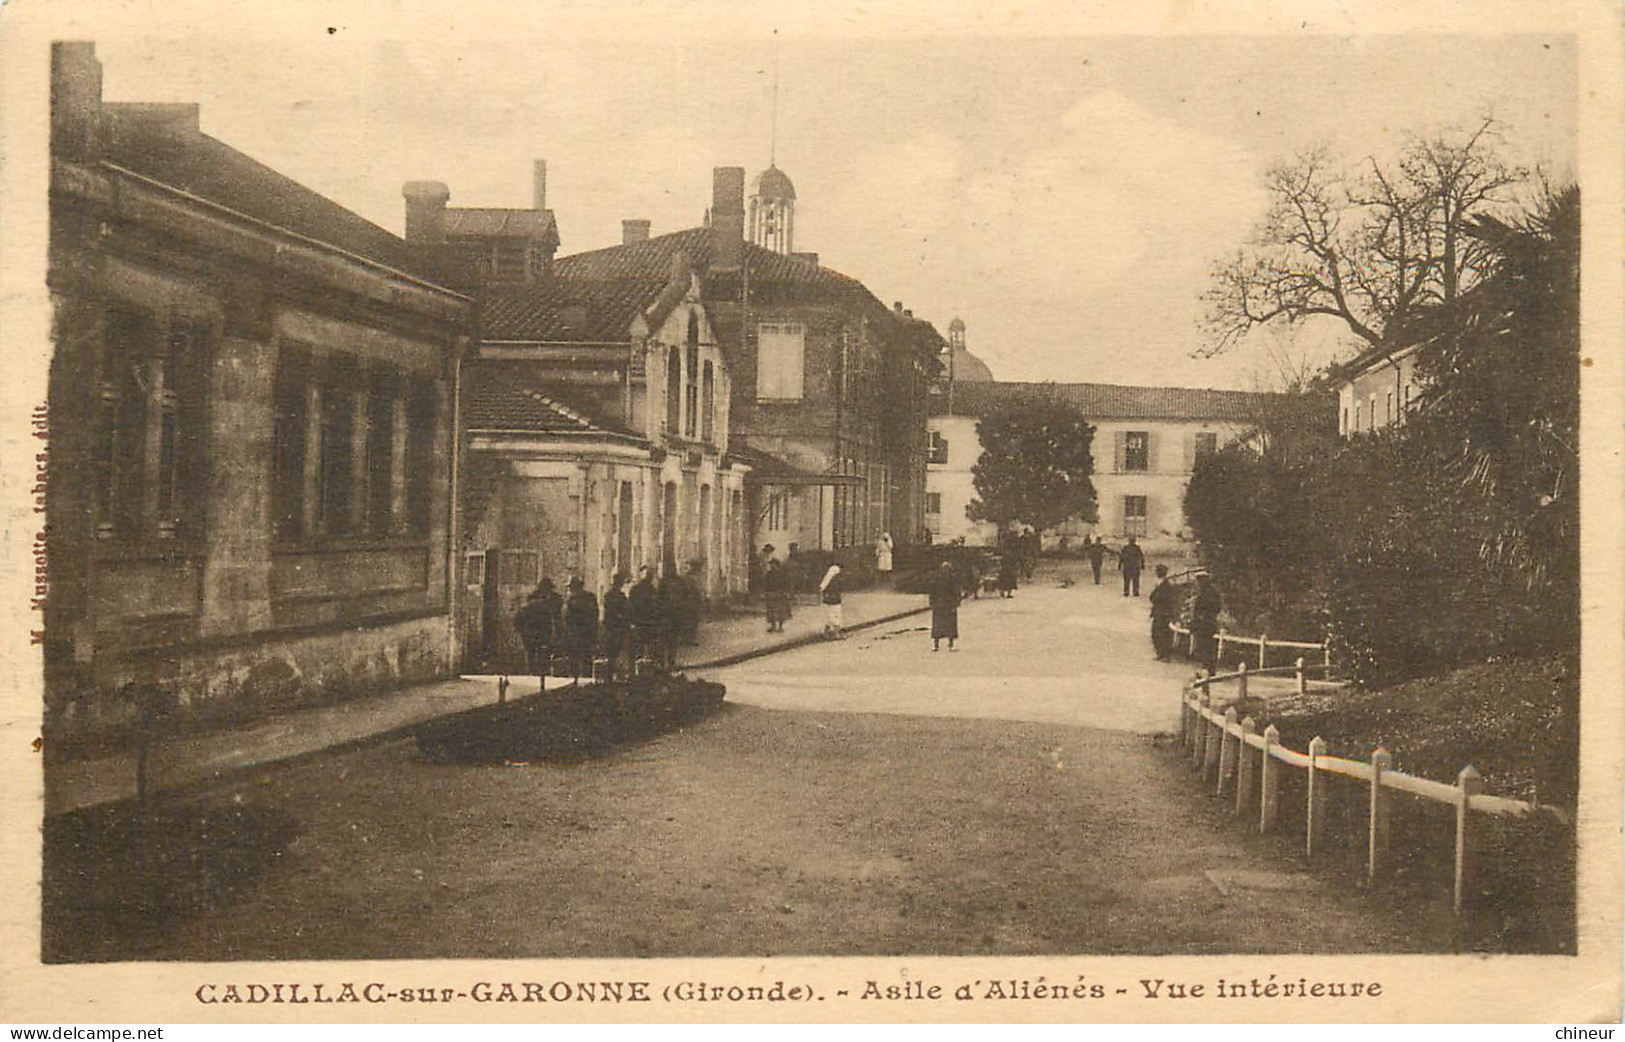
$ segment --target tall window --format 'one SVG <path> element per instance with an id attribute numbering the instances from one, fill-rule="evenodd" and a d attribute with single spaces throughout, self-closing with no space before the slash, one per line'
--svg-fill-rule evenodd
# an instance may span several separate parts
<path id="1" fill-rule="evenodd" d="M 698 387 L 700 363 L 699 328 L 697 316 L 691 311 L 688 316 L 686 346 L 686 359 L 684 393 L 684 404 L 685 418 L 683 430 L 684 436 L 693 440 L 697 433 L 699 407 L 699 391 Z"/>
<path id="2" fill-rule="evenodd" d="M 427 533 L 435 472 L 434 449 L 438 408 L 436 383 L 430 378 L 405 378 L 390 366 L 363 373 L 351 358 L 317 360 L 309 349 L 297 344 L 281 345 L 273 385 L 272 455 L 273 527 L 280 539 L 367 534 L 380 537 Z"/>
<path id="3" fill-rule="evenodd" d="M 1386 396 L 1386 423 L 1391 426 L 1395 421 L 1394 411 L 1394 392 L 1388 392 Z"/>
<path id="4" fill-rule="evenodd" d="M 1146 431 L 1123 431 L 1118 433 L 1118 471 L 1123 472 L 1146 472 L 1149 468 L 1149 454 L 1150 434 Z"/>
<path id="5" fill-rule="evenodd" d="M 680 433 L 682 380 L 681 374 L 682 354 L 678 348 L 672 346 L 667 353 L 666 429 L 669 435 L 675 437 Z"/>
<path id="6" fill-rule="evenodd" d="M 1141 495 L 1129 495 L 1123 497 L 1123 536 L 1145 537 L 1147 530 L 1148 497 Z"/>
<path id="7" fill-rule="evenodd" d="M 181 534 L 196 515 L 202 458 L 203 392 L 208 329 L 179 319 L 164 329 L 150 313 L 117 308 L 108 312 L 96 392 L 99 407 L 92 440 L 96 531 L 98 538 L 128 540 L 152 538 L 169 539 Z"/>
<path id="8" fill-rule="evenodd" d="M 1349 412 L 1347 407 L 1343 407 L 1341 414 L 1341 429 L 1344 434 L 1349 433 Z"/>
<path id="9" fill-rule="evenodd" d="M 708 444 L 716 444 L 715 429 L 715 378 L 713 361 L 706 361 L 703 366 L 702 394 L 703 404 L 702 440 Z"/>
<path id="10" fill-rule="evenodd" d="M 1197 431 L 1194 438 L 1194 458 L 1198 460 L 1211 455 L 1217 451 L 1217 433 L 1212 431 Z"/>
<path id="11" fill-rule="evenodd" d="M 942 497 L 940 492 L 927 492 L 925 495 L 925 512 L 930 515 L 940 515 L 942 508 Z"/>
<path id="12" fill-rule="evenodd" d="M 804 325 L 797 323 L 764 323 L 758 325 L 757 384 L 757 398 L 769 400 L 800 400 L 804 395 L 805 334 Z"/>
<path id="13" fill-rule="evenodd" d="M 1353 431 L 1356 432 L 1360 431 L 1362 406 L 1358 401 L 1355 405 L 1354 416 L 1354 422 Z"/>
<path id="14" fill-rule="evenodd" d="M 942 465 L 948 462 L 949 441 L 943 437 L 939 431 L 933 430 L 929 432 L 928 453 L 928 463 Z"/>

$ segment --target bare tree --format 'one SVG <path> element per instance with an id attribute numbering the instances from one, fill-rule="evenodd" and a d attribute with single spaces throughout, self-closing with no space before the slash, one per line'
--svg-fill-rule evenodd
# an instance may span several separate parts
<path id="1" fill-rule="evenodd" d="M 1345 172 L 1324 147 L 1312 148 L 1270 168 L 1264 181 L 1271 203 L 1250 244 L 1216 270 L 1207 296 L 1209 344 L 1202 354 L 1218 354 L 1257 328 L 1282 320 L 1290 324 L 1317 316 L 1333 317 L 1370 345 L 1384 344 L 1425 307 L 1450 301 L 1479 277 L 1483 252 L 1464 231 L 1469 221 L 1487 211 L 1526 175 L 1502 160 L 1498 152 L 1500 138 L 1494 117 L 1485 116 L 1469 131 L 1410 137 L 1396 162 L 1387 166 L 1368 156 L 1358 175 Z"/>

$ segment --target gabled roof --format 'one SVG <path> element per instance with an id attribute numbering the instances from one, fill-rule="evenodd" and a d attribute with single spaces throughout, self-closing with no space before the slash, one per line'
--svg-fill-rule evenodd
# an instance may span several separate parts
<path id="1" fill-rule="evenodd" d="M 753 483 L 786 486 L 830 486 L 843 485 L 854 486 L 863 484 L 865 479 L 861 475 L 849 474 L 817 473 L 798 466 L 768 452 L 744 444 L 736 438 L 730 446 L 727 456 L 729 461 L 745 464 L 750 468 L 749 478 Z"/>
<path id="2" fill-rule="evenodd" d="M 595 418 L 560 398 L 558 389 L 551 386 L 533 385 L 523 379 L 522 370 L 509 364 L 473 362 L 465 370 L 463 407 L 469 431 L 495 431 L 573 435 L 596 435 L 621 439 L 643 440 L 638 436 L 615 424 Z"/>
<path id="3" fill-rule="evenodd" d="M 562 278 L 591 281 L 615 281 L 631 279 L 665 281 L 671 277 L 673 259 L 680 252 L 686 254 L 696 271 L 708 272 L 711 261 L 711 230 L 702 227 L 670 233 L 648 239 L 559 258 L 554 262 L 554 271 Z M 806 260 L 766 249 L 744 241 L 741 249 L 753 284 L 777 283 L 805 285 L 860 292 L 874 299 L 859 281 L 834 270 Z"/>
<path id="4" fill-rule="evenodd" d="M 556 224 L 553 212 L 528 209 L 449 207 L 444 211 L 445 233 L 448 238 L 470 237 L 489 238 L 515 238 L 547 239 L 550 235 L 556 238 Z"/>
<path id="5" fill-rule="evenodd" d="M 103 150 L 104 162 L 230 209 L 251 218 L 406 273 L 428 278 L 430 273 L 402 239 L 305 186 L 196 129 L 196 106 L 154 106 L 112 103 L 105 106 L 107 132 Z"/>
<path id="6" fill-rule="evenodd" d="M 1265 393 L 1191 388 L 1135 386 L 1086 383 L 956 382 L 953 415 L 981 416 L 1003 406 L 1053 395 L 1077 407 L 1090 420 L 1198 420 L 1244 423 L 1256 422 L 1269 402 L 1284 396 Z M 945 394 L 933 393 L 930 403 L 931 416 L 947 415 L 947 402 Z"/>
<path id="7" fill-rule="evenodd" d="M 545 277 L 533 283 L 491 286 L 478 296 L 482 339 L 489 341 L 519 341 L 597 343 L 630 343 L 630 328 L 633 320 L 656 306 L 665 291 L 664 283 L 633 281 L 586 284 Z"/>

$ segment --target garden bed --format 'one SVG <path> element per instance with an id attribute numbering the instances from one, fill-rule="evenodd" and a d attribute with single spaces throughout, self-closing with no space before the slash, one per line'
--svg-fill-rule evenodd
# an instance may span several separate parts
<path id="1" fill-rule="evenodd" d="M 676 676 L 654 675 L 623 682 L 574 686 L 508 703 L 485 706 L 423 723 L 414 732 L 420 753 L 430 761 L 468 763 L 511 763 L 538 760 L 577 760 L 601 754 L 617 745 L 649 738 L 697 721 L 722 706 L 725 695 L 724 685 Z"/>

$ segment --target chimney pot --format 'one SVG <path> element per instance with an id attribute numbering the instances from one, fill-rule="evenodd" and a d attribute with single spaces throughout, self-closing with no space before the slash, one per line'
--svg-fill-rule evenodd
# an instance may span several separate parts
<path id="1" fill-rule="evenodd" d="M 647 219 L 622 219 L 623 244 L 628 244 L 646 241 L 650 238 L 651 226 L 651 221 Z"/>
<path id="2" fill-rule="evenodd" d="M 743 167 L 715 167 L 713 173 L 713 201 L 711 215 L 711 267 L 724 269 L 740 267 L 742 262 L 745 217 L 744 200 L 745 172 Z"/>
<path id="3" fill-rule="evenodd" d="M 450 196 L 449 190 L 444 183 L 435 181 L 411 181 L 403 186 L 402 193 L 405 200 L 406 222 L 405 239 L 415 242 L 442 242 L 445 236 L 444 225 L 445 208 Z"/>

